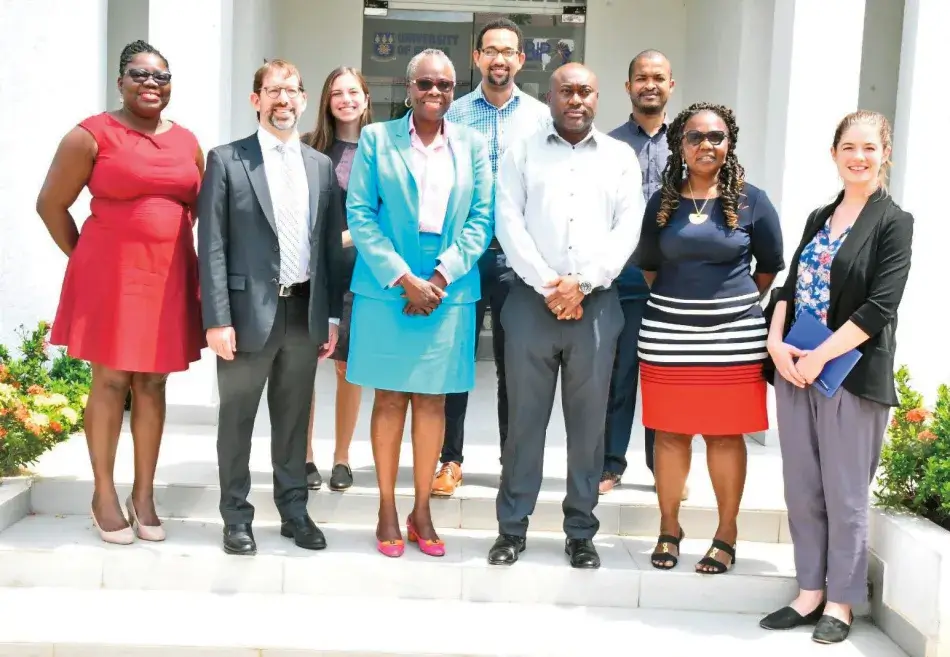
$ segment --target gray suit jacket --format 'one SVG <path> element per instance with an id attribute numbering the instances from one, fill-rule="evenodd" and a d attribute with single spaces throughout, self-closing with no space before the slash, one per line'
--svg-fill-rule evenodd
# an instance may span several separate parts
<path id="1" fill-rule="evenodd" d="M 205 328 L 234 326 L 238 351 L 253 352 L 261 349 L 269 336 L 276 316 L 280 258 L 276 225 L 259 142 L 256 134 L 213 149 L 208 153 L 206 171 L 198 197 L 198 252 L 203 321 Z M 328 340 L 328 318 L 341 316 L 344 291 L 343 287 L 345 263 L 341 238 L 345 222 L 341 191 L 329 157 L 301 143 L 310 194 L 311 234 L 309 332 L 316 345 Z"/>

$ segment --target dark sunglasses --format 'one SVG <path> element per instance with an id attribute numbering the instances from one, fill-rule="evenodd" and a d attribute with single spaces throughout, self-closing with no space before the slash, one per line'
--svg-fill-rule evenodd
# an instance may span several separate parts
<path id="1" fill-rule="evenodd" d="M 717 146 L 727 139 L 727 134 L 723 131 L 718 130 L 706 132 L 705 133 L 697 130 L 691 130 L 685 133 L 684 138 L 690 146 L 698 146 L 708 140 L 713 146 Z"/>
<path id="2" fill-rule="evenodd" d="M 447 93 L 451 91 L 455 88 L 456 84 L 453 80 L 444 79 L 434 80 L 430 78 L 419 78 L 410 82 L 421 92 L 427 92 L 431 90 L 435 87 L 440 93 Z"/>
<path id="3" fill-rule="evenodd" d="M 145 69 L 134 68 L 128 69 L 127 73 L 133 81 L 140 84 L 146 82 L 150 77 L 160 86 L 164 86 L 170 83 L 172 76 L 170 72 L 153 72 Z"/>

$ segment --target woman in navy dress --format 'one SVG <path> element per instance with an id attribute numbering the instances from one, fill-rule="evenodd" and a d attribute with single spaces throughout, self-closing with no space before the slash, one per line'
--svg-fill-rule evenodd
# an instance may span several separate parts
<path id="1" fill-rule="evenodd" d="M 767 358 L 767 325 L 759 302 L 784 264 L 780 220 L 765 192 L 745 182 L 735 151 L 738 129 L 731 109 L 700 102 L 681 112 L 667 129 L 670 156 L 663 174 L 663 186 L 648 202 L 634 262 L 643 270 L 652 288 L 639 335 L 644 425 L 657 428 L 655 448 L 656 484 L 661 514 L 660 538 L 651 562 L 658 569 L 671 569 L 677 564 L 683 531 L 678 517 L 681 494 L 690 468 L 692 436 L 701 434 L 706 441 L 708 467 L 719 510 L 719 525 L 710 550 L 696 566 L 697 572 L 715 574 L 726 572 L 734 564 L 738 513 L 746 476 L 745 434 L 767 430 L 766 384 L 762 367 Z"/>

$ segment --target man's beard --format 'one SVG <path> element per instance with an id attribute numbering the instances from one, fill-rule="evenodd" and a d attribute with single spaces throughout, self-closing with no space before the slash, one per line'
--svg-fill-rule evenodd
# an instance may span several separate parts
<path id="1" fill-rule="evenodd" d="M 504 76 L 499 80 L 495 81 L 497 80 L 493 77 L 493 73 L 490 69 L 487 79 L 488 83 L 493 86 L 502 87 L 507 87 L 511 80 L 511 75 L 510 70 L 504 70 Z"/>
<path id="2" fill-rule="evenodd" d="M 665 109 L 665 102 L 659 99 L 656 105 L 646 105 L 641 102 L 638 97 L 633 99 L 633 105 L 637 110 L 646 115 L 657 115 L 663 113 Z"/>
<path id="3" fill-rule="evenodd" d="M 282 131 L 291 130 L 296 126 L 298 116 L 295 111 L 291 109 L 291 115 L 286 118 L 278 118 L 273 110 L 268 117 L 268 122 L 275 128 Z"/>

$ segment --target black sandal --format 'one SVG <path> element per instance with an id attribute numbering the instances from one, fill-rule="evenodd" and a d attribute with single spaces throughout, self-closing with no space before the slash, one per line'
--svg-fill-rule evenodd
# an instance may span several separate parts
<path id="1" fill-rule="evenodd" d="M 671 570 L 677 565 L 679 556 L 680 542 L 686 536 L 681 527 L 679 538 L 666 534 L 661 534 L 658 538 L 658 544 L 659 550 L 654 552 L 651 556 L 651 562 L 654 568 L 665 570 Z M 675 547 L 677 551 L 676 556 L 669 552 L 671 547 Z"/>
<path id="2" fill-rule="evenodd" d="M 724 542 L 718 539 L 713 539 L 711 548 L 707 552 L 705 556 L 698 562 L 696 572 L 700 574 L 708 574 L 713 575 L 725 573 L 732 569 L 736 561 L 735 550 L 735 546 L 731 546 Z M 728 565 L 714 558 L 720 551 L 726 553 L 730 558 L 730 562 Z M 714 570 L 707 570 L 699 568 L 700 566 Z"/>

